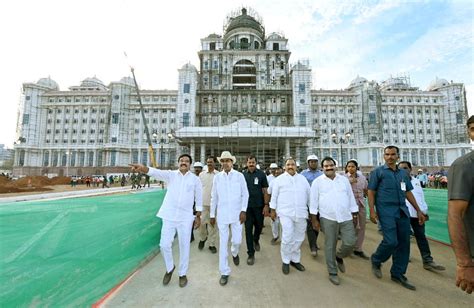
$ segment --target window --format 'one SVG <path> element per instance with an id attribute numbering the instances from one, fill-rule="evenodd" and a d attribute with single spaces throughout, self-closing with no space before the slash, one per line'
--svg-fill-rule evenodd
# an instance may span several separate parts
<path id="1" fill-rule="evenodd" d="M 305 85 L 304 83 L 300 83 L 299 86 L 299 93 L 305 93 Z"/>
<path id="2" fill-rule="evenodd" d="M 111 140 L 112 143 L 116 143 L 117 141 L 117 137 L 112 137 Z"/>
<path id="3" fill-rule="evenodd" d="M 299 116 L 299 126 L 306 126 L 306 113 L 300 113 Z"/>
<path id="4" fill-rule="evenodd" d="M 184 127 L 188 127 L 190 125 L 189 120 L 190 120 L 189 117 L 189 113 L 185 112 L 184 114 L 183 112 L 183 125 Z"/>
<path id="5" fill-rule="evenodd" d="M 279 43 L 273 43 L 273 50 L 275 51 L 279 50 Z"/>
<path id="6" fill-rule="evenodd" d="M 22 124 L 25 125 L 29 124 L 29 114 L 24 114 L 23 117 Z"/>
<path id="7" fill-rule="evenodd" d="M 113 113 L 112 116 L 112 124 L 118 124 L 119 120 L 119 113 Z"/>
<path id="8" fill-rule="evenodd" d="M 375 113 L 369 113 L 369 124 L 376 124 L 376 117 Z"/>
<path id="9" fill-rule="evenodd" d="M 190 93 L 190 85 L 191 84 L 187 83 L 185 84 L 184 85 L 183 92 L 186 93 Z"/>

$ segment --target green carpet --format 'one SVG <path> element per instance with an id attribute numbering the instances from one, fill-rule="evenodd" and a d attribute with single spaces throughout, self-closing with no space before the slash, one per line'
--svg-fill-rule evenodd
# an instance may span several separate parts
<path id="1" fill-rule="evenodd" d="M 427 237 L 431 238 L 438 241 L 449 244 L 451 243 L 449 237 L 448 229 L 447 224 L 447 208 L 448 204 L 447 191 L 446 189 L 424 189 L 425 200 L 428 205 L 428 213 L 430 218 L 428 222 L 426 222 L 426 226 L 425 230 Z"/>
<path id="2" fill-rule="evenodd" d="M 86 307 L 91 305 L 130 274 L 140 263 L 157 250 L 160 238 L 161 222 L 155 215 L 163 200 L 165 192 L 160 190 L 140 193 L 49 201 L 2 204 L 0 210 L 0 303 L 1 307 L 15 307 L 46 306 L 55 307 L 72 306 Z"/>

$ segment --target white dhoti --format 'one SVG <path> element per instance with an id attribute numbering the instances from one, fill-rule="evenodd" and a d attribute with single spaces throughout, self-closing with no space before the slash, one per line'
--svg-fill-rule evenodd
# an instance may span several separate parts
<path id="1" fill-rule="evenodd" d="M 161 252 L 163 256 L 167 272 L 170 272 L 174 266 L 174 262 L 172 252 L 172 245 L 176 232 L 178 233 L 179 255 L 179 276 L 183 276 L 187 273 L 189 262 L 190 242 L 192 227 L 194 219 L 186 221 L 172 221 L 163 219 L 160 244 Z"/>
<path id="2" fill-rule="evenodd" d="M 219 231 L 219 270 L 221 275 L 229 275 L 231 272 L 228 262 L 228 249 L 229 229 L 231 229 L 231 253 L 234 258 L 238 255 L 240 247 L 242 240 L 242 225 L 239 221 L 231 224 L 226 224 L 217 222 L 218 227 Z"/>
<path id="3" fill-rule="evenodd" d="M 299 263 L 301 258 L 301 250 L 300 248 L 303 241 L 304 241 L 307 222 L 306 218 L 299 218 L 291 217 L 280 215 L 279 217 L 282 228 L 281 249 L 281 253 L 282 263 L 289 264 L 290 262 Z"/>

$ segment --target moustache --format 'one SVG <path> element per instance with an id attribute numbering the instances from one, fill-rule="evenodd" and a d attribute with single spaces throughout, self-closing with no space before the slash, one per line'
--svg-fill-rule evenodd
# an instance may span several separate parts
<path id="1" fill-rule="evenodd" d="M 334 169 L 327 169 L 324 171 L 334 171 Z"/>

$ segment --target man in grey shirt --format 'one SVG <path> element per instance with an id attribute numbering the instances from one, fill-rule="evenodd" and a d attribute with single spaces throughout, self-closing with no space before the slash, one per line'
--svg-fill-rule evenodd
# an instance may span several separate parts
<path id="1" fill-rule="evenodd" d="M 451 166 L 448 173 L 448 227 L 453 249 L 457 259 L 456 285 L 469 294 L 471 294 L 474 287 L 474 151 L 473 151 L 457 159 Z M 467 122 L 468 134 L 472 142 L 474 140 L 474 116 L 471 116 Z"/>

